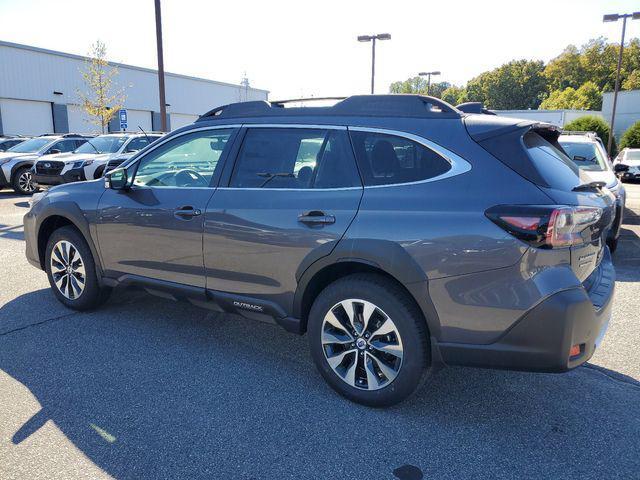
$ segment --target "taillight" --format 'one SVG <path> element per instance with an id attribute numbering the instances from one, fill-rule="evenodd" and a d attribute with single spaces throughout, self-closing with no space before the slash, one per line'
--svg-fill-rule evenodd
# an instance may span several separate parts
<path id="1" fill-rule="evenodd" d="M 584 230 L 598 222 L 603 214 L 602 208 L 594 207 L 572 206 L 535 206 L 513 205 L 500 205 L 488 209 L 485 213 L 488 218 L 511 234 L 535 247 L 544 248 L 555 248 L 575 245 L 590 241 L 591 237 L 585 238 L 583 234 Z"/>

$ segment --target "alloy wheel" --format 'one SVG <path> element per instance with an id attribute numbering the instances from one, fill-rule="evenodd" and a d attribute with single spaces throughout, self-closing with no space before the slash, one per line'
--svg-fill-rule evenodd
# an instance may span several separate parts
<path id="1" fill-rule="evenodd" d="M 322 325 L 322 345 L 325 358 L 336 375 L 352 387 L 364 390 L 376 390 L 388 386 L 397 376 L 402 365 L 403 353 L 402 341 L 397 327 L 391 318 L 381 309 L 369 301 L 358 299 L 346 299 L 333 306 L 324 317 Z"/>
<path id="2" fill-rule="evenodd" d="M 33 183 L 33 178 L 32 173 L 28 170 L 23 171 L 18 178 L 18 185 L 21 190 L 27 193 L 33 193 L 36 189 Z"/>
<path id="3" fill-rule="evenodd" d="M 67 298 L 73 300 L 79 298 L 85 289 L 86 279 L 85 264 L 77 248 L 70 242 L 66 240 L 61 240 L 56 243 L 51 252 L 50 264 L 52 278 L 59 292 Z"/>

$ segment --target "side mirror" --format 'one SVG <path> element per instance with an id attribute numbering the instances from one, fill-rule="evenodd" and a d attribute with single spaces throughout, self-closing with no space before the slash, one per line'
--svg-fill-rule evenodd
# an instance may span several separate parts
<path id="1" fill-rule="evenodd" d="M 49 152 L 49 154 L 60 154 L 61 152 L 61 150 L 59 149 L 50 149 Z"/>
<path id="2" fill-rule="evenodd" d="M 621 163 L 618 163 L 614 165 L 614 169 L 615 173 L 621 173 L 626 172 L 629 170 L 629 166 Z"/>
<path id="3" fill-rule="evenodd" d="M 119 168 L 105 174 L 105 188 L 117 190 L 124 190 L 128 188 L 128 176 L 127 169 Z"/>

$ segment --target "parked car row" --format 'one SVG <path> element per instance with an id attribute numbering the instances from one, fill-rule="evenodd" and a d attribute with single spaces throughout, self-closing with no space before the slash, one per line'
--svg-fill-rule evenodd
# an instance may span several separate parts
<path id="1" fill-rule="evenodd" d="M 94 136 L 71 133 L 65 134 L 46 134 L 27 139 L 23 137 L 12 137 L 0 138 L 0 188 L 11 187 L 16 193 L 30 195 L 40 188 L 72 182 L 100 178 L 105 172 L 118 166 L 129 158 L 136 152 L 161 137 L 161 133 L 117 133 Z M 5 144 L 10 145 L 4 152 L 1 147 Z"/>
<path id="2" fill-rule="evenodd" d="M 36 187 L 45 187 L 78 181 L 91 180 L 99 178 L 107 171 L 114 169 L 128 159 L 136 152 L 162 136 L 158 134 L 128 133 L 114 133 L 99 136 L 88 140 L 76 149 L 68 153 L 55 153 L 42 156 L 34 165 L 32 171 L 33 182 Z"/>

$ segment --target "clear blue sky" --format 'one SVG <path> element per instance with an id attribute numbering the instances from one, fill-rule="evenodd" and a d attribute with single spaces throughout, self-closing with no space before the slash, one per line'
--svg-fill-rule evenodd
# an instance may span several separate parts
<path id="1" fill-rule="evenodd" d="M 238 83 L 246 70 L 252 86 L 271 90 L 271 98 L 343 95 L 368 92 L 370 73 L 370 44 L 357 43 L 356 35 L 378 32 L 391 32 L 392 40 L 380 43 L 377 52 L 377 92 L 386 92 L 391 81 L 404 79 L 422 70 L 441 70 L 441 79 L 460 84 L 480 73 L 512 59 L 531 58 L 547 61 L 560 53 L 568 43 L 579 45 L 600 35 L 618 42 L 621 24 L 602 24 L 603 13 L 640 11 L 640 2 L 628 0 L 513 0 L 383 1 L 325 0 L 321 2 L 296 1 L 182 0 L 162 0 L 166 71 Z M 155 33 L 153 0 L 63 0 L 0 0 L 0 39 L 85 55 L 91 43 L 98 38 L 107 43 L 109 60 L 152 68 L 156 67 Z M 640 21 L 628 22 L 628 37 L 640 36 Z"/>

